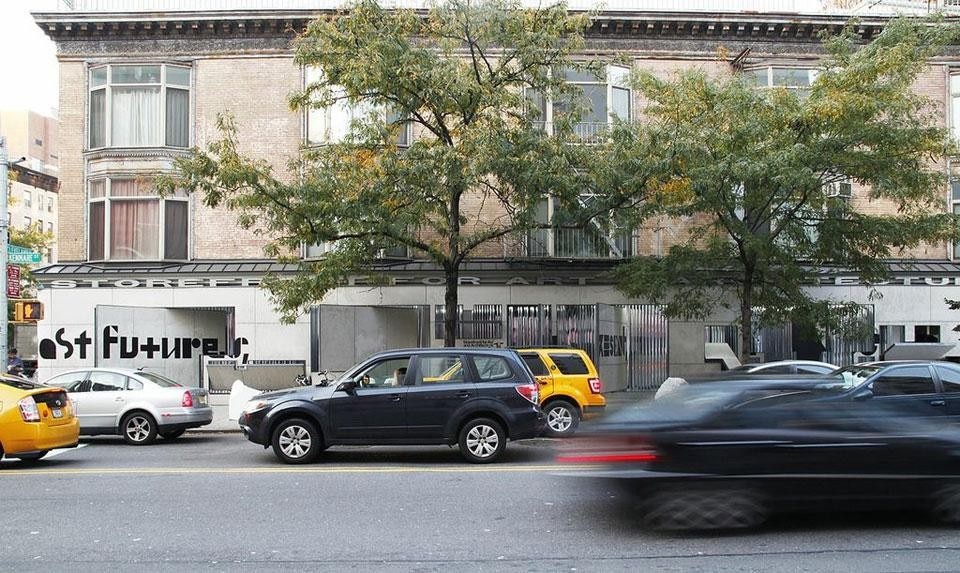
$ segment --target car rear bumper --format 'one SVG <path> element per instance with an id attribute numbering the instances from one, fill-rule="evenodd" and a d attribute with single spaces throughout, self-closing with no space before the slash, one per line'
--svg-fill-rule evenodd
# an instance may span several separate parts
<path id="1" fill-rule="evenodd" d="M 527 412 L 516 416 L 510 430 L 510 440 L 516 440 L 529 439 L 538 437 L 543 434 L 546 428 L 546 415 L 539 407 L 535 411 Z"/>
<path id="2" fill-rule="evenodd" d="M 213 409 L 208 406 L 207 407 L 191 408 L 181 408 L 165 410 L 161 411 L 158 426 L 161 431 L 195 428 L 210 424 L 213 420 Z"/>
<path id="3" fill-rule="evenodd" d="M 590 404 L 583 406 L 583 419 L 591 419 L 597 417 L 603 413 L 606 409 L 606 403 L 597 405 Z"/>
<path id="4" fill-rule="evenodd" d="M 4 454 L 33 453 L 58 448 L 74 447 L 78 444 L 79 432 L 79 422 L 74 418 L 71 422 L 50 426 L 38 423 L 24 423 L 24 427 L 20 428 L 16 433 L 4 438 Z"/>

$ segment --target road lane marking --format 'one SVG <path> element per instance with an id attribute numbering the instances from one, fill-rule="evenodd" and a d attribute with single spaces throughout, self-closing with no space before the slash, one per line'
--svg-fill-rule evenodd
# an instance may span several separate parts
<path id="1" fill-rule="evenodd" d="M 426 468 L 392 467 L 371 468 L 338 466 L 332 467 L 299 467 L 295 468 L 279 467 L 211 468 L 87 468 L 65 469 L 7 469 L 0 472 L 0 478 L 15 476 L 28 476 L 99 475 L 164 474 L 304 474 L 379 473 L 480 473 L 501 472 L 524 473 L 562 470 L 592 469 L 596 467 L 587 465 L 578 466 L 572 465 L 538 465 L 534 466 L 504 467 Z"/>
<path id="2" fill-rule="evenodd" d="M 51 450 L 44 457 L 44 459 L 48 459 L 55 456 L 89 446 L 90 445 L 86 443 L 82 443 L 72 448 L 59 448 Z"/>

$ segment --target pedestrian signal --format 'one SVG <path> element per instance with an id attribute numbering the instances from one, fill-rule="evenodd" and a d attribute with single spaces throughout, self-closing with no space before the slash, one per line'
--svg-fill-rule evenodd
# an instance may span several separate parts
<path id="1" fill-rule="evenodd" d="M 43 319 L 43 304 L 37 300 L 23 300 L 15 302 L 15 321 L 20 322 L 34 322 Z"/>

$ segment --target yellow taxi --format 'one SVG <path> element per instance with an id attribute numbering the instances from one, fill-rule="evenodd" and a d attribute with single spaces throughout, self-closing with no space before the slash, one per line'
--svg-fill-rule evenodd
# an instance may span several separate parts
<path id="1" fill-rule="evenodd" d="M 78 444 L 79 424 L 71 402 L 63 389 L 47 386 L 11 376 L 0 375 L 0 458 L 9 457 L 24 460 L 38 460 L 55 448 L 73 447 Z"/>
<path id="2" fill-rule="evenodd" d="M 587 353 L 583 349 L 569 348 L 526 348 L 517 350 L 535 376 L 540 387 L 540 404 L 547 417 L 546 435 L 554 437 L 566 437 L 576 432 L 581 419 L 588 418 L 602 411 L 607 404 L 602 392 L 602 384 L 596 367 Z"/>

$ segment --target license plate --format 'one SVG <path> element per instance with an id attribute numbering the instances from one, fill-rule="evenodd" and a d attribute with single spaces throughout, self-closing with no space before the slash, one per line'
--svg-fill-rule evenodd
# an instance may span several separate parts
<path id="1" fill-rule="evenodd" d="M 63 414 L 61 409 L 57 408 L 52 409 L 53 418 L 62 418 Z"/>
<path id="2" fill-rule="evenodd" d="M 206 405 L 207 403 L 207 397 L 206 395 L 203 395 L 199 396 L 199 404 L 202 405 Z"/>

